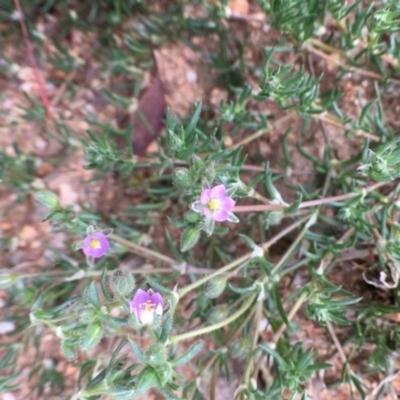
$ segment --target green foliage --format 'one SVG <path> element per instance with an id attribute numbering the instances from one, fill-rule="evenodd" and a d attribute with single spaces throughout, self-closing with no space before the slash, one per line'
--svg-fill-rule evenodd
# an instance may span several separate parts
<path id="1" fill-rule="evenodd" d="M 339 0 L 258 0 L 244 16 L 230 9 L 229 1 L 159 2 L 98 0 L 91 2 L 20 0 L 39 64 L 61 96 L 72 101 L 80 89 L 100 95 L 117 116 L 120 110 L 130 113 L 136 110 L 151 75 L 163 76 L 157 49 L 190 48 L 201 60 L 201 70 L 208 71 L 215 93 L 222 93 L 220 105 L 206 98 L 192 105 L 190 115 L 175 115 L 167 108 L 164 133 L 158 138 L 158 152 L 138 158 L 132 145 L 132 124 L 122 130 L 92 108 L 79 110 L 92 127 L 83 137 L 60 111 L 65 105 L 56 98 L 51 124 L 42 103 L 34 95 L 25 95 L 14 117 L 8 107 L 0 108 L 0 122 L 5 129 L 31 124 L 62 148 L 54 158 L 23 151 L 15 144 L 0 151 L 0 182 L 4 192 L 13 196 L 13 205 L 36 200 L 28 218 L 42 212 L 54 235 L 63 231 L 64 250 L 45 244 L 47 265 L 34 270 L 22 263 L 11 269 L 9 254 L 19 246 L 19 232 L 0 240 L 0 250 L 8 254 L 0 271 L 0 288 L 5 301 L 3 322 L 12 324 L 11 338 L 0 345 L 0 393 L 18 389 L 28 373 L 40 396 L 59 396 L 65 382 L 54 361 L 43 356 L 43 336 L 58 335 L 64 357 L 80 367 L 75 397 L 86 400 L 101 397 L 124 400 L 146 396 L 153 389 L 168 399 L 198 400 L 215 397 L 218 376 L 232 377 L 232 357 L 243 366 L 235 400 L 307 398 L 307 385 L 317 373 L 329 368 L 328 357 L 298 343 L 295 335 L 305 324 L 327 328 L 327 345 L 334 343 L 342 357 L 342 347 L 347 344 L 341 377 L 337 374 L 335 385 L 346 382 L 365 399 L 368 389 L 362 382 L 393 374 L 398 367 L 400 332 L 394 318 L 399 312 L 400 229 L 399 216 L 400 141 L 392 107 L 399 76 L 399 1 L 347 2 Z M 111 176 L 119 190 L 109 212 L 94 211 L 90 202 L 97 192 L 80 203 L 65 207 L 39 170 L 44 162 L 68 168 L 66 157 L 82 150 L 85 162 L 83 168 L 94 171 L 94 179 Z M 6 1 L 0 14 L 0 22 L 7 24 L 0 36 L 19 49 L 22 43 L 13 1 Z M 139 306 L 153 317 L 144 324 L 131 301 L 135 292 L 149 289 L 164 298 L 159 310 L 151 301 Z M 222 203 L 220 198 L 201 201 L 203 192 L 222 184 L 235 206 L 223 220 L 214 217 Z M 86 236 L 94 231 L 105 233 L 112 246 L 104 257 L 84 256 L 81 249 L 97 250 L 100 242 L 83 243 Z M 12 82 L 19 80 L 19 66 L 5 50 L 1 55 L 0 70 Z M 76 35 L 90 41 L 94 53 L 82 58 L 69 44 Z M 52 37 L 36 28 L 39 21 L 57 21 L 57 33 Z M 28 347 L 35 355 L 30 367 L 20 361 Z M 382 386 L 379 396 L 392 392 L 389 382 Z M 204 393 L 204 381 L 210 377 L 210 393 Z M 97 80 L 85 86 L 93 69 Z M 361 355 L 366 361 L 360 369 L 357 361 Z M 66 79 L 53 78 L 53 69 Z M 305 310 L 304 317 L 296 319 L 298 310 Z M 197 338 L 207 335 L 205 347 Z M 182 376 L 182 364 L 191 372 Z M 181 88 L 166 89 L 166 95 Z M 351 98 L 351 88 L 360 94 Z"/>

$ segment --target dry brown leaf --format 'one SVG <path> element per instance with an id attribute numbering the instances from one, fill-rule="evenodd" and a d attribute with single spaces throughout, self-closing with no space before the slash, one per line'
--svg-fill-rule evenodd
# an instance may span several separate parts
<path id="1" fill-rule="evenodd" d="M 166 104 L 163 85 L 157 72 L 156 75 L 152 82 L 146 89 L 140 99 L 138 108 L 141 112 L 135 112 L 133 115 L 127 116 L 120 126 L 126 125 L 130 122 L 133 122 L 132 139 L 133 148 L 135 155 L 142 156 L 144 155 L 149 144 L 158 137 L 164 125 L 164 119 Z M 119 146 L 121 149 L 125 144 L 124 139 L 120 139 Z M 144 123 L 142 119 L 146 121 Z"/>

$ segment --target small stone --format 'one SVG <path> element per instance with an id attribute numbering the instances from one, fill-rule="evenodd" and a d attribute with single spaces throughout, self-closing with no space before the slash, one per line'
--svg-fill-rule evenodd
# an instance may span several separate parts
<path id="1" fill-rule="evenodd" d="M 66 206 L 75 204 L 78 200 L 78 195 L 72 188 L 70 184 L 66 183 L 61 183 L 59 186 L 59 194 L 60 202 L 61 206 L 66 207 Z"/>
<path id="2" fill-rule="evenodd" d="M 16 400 L 15 396 L 11 393 L 10 392 L 6 392 L 2 394 L 2 397 L 3 395 L 2 400 Z"/>
<path id="3" fill-rule="evenodd" d="M 4 322 L 0 322 L 0 334 L 5 334 L 11 332 L 15 329 L 15 324 L 14 322 L 6 321 L 2 321 Z"/>
<path id="4" fill-rule="evenodd" d="M 198 77 L 196 72 L 192 70 L 190 70 L 186 72 L 186 79 L 188 83 L 193 83 L 197 81 Z"/>
<path id="5" fill-rule="evenodd" d="M 19 237 L 21 241 L 28 241 L 32 240 L 36 237 L 38 233 L 36 229 L 33 227 L 29 225 L 26 225 L 22 227 Z"/>
<path id="6" fill-rule="evenodd" d="M 53 169 L 53 168 L 49 163 L 45 162 L 41 164 L 37 170 L 37 175 L 40 177 L 46 176 L 47 175 L 54 170 Z"/>
<path id="7" fill-rule="evenodd" d="M 37 249 L 41 247 L 42 246 L 40 241 L 36 240 L 37 241 L 33 241 L 30 245 L 30 248 L 35 249 Z"/>
<path id="8" fill-rule="evenodd" d="M 37 138 L 34 144 L 37 149 L 42 149 L 40 150 L 47 148 L 48 146 L 48 142 L 44 140 L 41 138 Z"/>

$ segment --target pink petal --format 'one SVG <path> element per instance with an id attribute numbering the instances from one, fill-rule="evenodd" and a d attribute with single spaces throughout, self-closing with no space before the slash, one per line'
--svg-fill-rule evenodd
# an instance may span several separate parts
<path id="1" fill-rule="evenodd" d="M 203 209 L 203 214 L 207 217 L 213 218 L 213 213 L 209 208 L 205 207 Z"/>
<path id="2" fill-rule="evenodd" d="M 198 213 L 202 213 L 204 207 L 203 206 L 203 205 L 200 200 L 196 200 L 196 201 L 192 203 L 191 209 L 196 212 Z"/>
<path id="3" fill-rule="evenodd" d="M 110 247 L 110 245 L 104 234 L 101 232 L 95 232 L 91 234 L 90 234 L 84 239 L 83 243 L 83 247 L 82 249 L 85 255 L 90 256 L 95 258 L 99 258 L 103 256 Z M 92 248 L 91 246 L 91 242 L 94 238 L 95 239 L 99 241 L 100 247 L 98 248 Z"/>
<path id="4" fill-rule="evenodd" d="M 164 304 L 163 299 L 160 293 L 156 292 L 151 296 L 152 304 L 153 302 L 156 306 L 161 305 L 163 307 Z"/>
<path id="5" fill-rule="evenodd" d="M 235 205 L 236 202 L 231 198 L 229 197 L 225 197 L 221 199 L 220 200 L 220 209 L 228 212 L 232 210 Z"/>
<path id="6" fill-rule="evenodd" d="M 149 294 L 144 290 L 142 289 L 138 289 L 133 298 L 131 302 L 130 301 L 130 306 L 131 310 L 139 310 L 140 308 L 140 304 L 146 303 L 147 300 L 151 300 L 151 298 Z"/>
<path id="7" fill-rule="evenodd" d="M 226 189 L 223 183 L 212 188 L 210 192 L 210 197 L 213 199 L 220 199 L 226 196 Z"/>
<path id="8" fill-rule="evenodd" d="M 207 204 L 211 199 L 210 195 L 211 191 L 211 189 L 203 189 L 202 193 L 201 191 L 200 202 L 203 204 Z"/>
<path id="9" fill-rule="evenodd" d="M 155 304 L 154 312 L 155 311 L 161 318 L 161 316 L 163 312 L 164 305 L 164 301 L 161 295 L 161 294 L 156 292 L 151 296 L 151 300 L 153 304 Z"/>
<path id="10" fill-rule="evenodd" d="M 221 208 L 221 209 L 214 212 L 212 216 L 213 219 L 218 222 L 226 221 L 228 219 L 229 215 L 227 210 Z"/>
<path id="11" fill-rule="evenodd" d="M 100 247 L 101 248 L 91 249 L 90 250 L 90 255 L 95 258 L 100 258 L 105 255 L 105 251 L 104 249 Z"/>

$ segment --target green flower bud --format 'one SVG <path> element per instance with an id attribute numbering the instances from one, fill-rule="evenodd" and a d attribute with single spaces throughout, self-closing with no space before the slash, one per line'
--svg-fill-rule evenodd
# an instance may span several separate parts
<path id="1" fill-rule="evenodd" d="M 183 150 L 184 148 L 184 143 L 173 131 L 169 130 L 167 133 L 167 143 L 172 153 L 176 154 Z"/>
<path id="2" fill-rule="evenodd" d="M 190 223 L 194 224 L 200 221 L 202 218 L 201 214 L 196 212 L 192 210 L 190 210 L 185 213 L 185 220 Z"/>
<path id="3" fill-rule="evenodd" d="M 220 276 L 216 278 L 209 281 L 208 281 L 205 292 L 205 295 L 210 298 L 216 298 L 220 296 L 224 290 L 226 286 L 227 281 L 227 277 Z"/>
<path id="4" fill-rule="evenodd" d="M 155 343 L 155 344 L 150 345 L 148 349 L 145 351 L 144 356 L 147 364 L 153 367 L 159 366 L 165 364 L 167 360 L 167 350 L 164 344 L 159 343 Z"/>
<path id="5" fill-rule="evenodd" d="M 265 224 L 265 229 L 268 229 L 270 226 L 279 225 L 284 215 L 284 212 L 282 211 L 270 211 L 266 213 Z"/>
<path id="6" fill-rule="evenodd" d="M 136 392 L 136 396 L 137 395 L 143 394 L 152 387 L 157 385 L 157 377 L 153 368 L 149 367 L 148 367 L 143 370 L 142 370 L 137 379 L 135 387 Z"/>
<path id="7" fill-rule="evenodd" d="M 210 324 L 214 324 L 222 321 L 228 317 L 228 309 L 223 309 L 215 307 L 210 311 L 210 313 L 208 319 Z"/>
<path id="8" fill-rule="evenodd" d="M 58 196 L 53 193 L 54 192 L 46 191 L 39 191 L 34 194 L 34 200 L 38 202 L 38 203 L 51 210 L 55 210 L 61 207 L 59 201 Z"/>
<path id="9" fill-rule="evenodd" d="M 77 345 L 77 341 L 73 340 L 65 339 L 67 340 L 63 340 L 61 347 L 63 353 L 65 357 L 68 361 L 73 361 L 77 359 L 78 355 Z"/>
<path id="10" fill-rule="evenodd" d="M 113 292 L 119 297 L 124 297 L 132 293 L 135 287 L 135 280 L 134 275 L 129 272 L 118 269 L 114 271 L 111 281 L 111 287 Z"/>
<path id="11" fill-rule="evenodd" d="M 79 311 L 79 319 L 83 324 L 87 324 L 93 321 L 95 318 L 97 314 L 97 312 L 95 308 L 89 306 L 84 308 Z"/>
<path id="12" fill-rule="evenodd" d="M 163 387 L 170 381 L 173 374 L 173 370 L 169 363 L 166 363 L 155 367 L 154 366 L 154 370 L 157 376 L 159 382 L 162 387 Z"/>
<path id="13" fill-rule="evenodd" d="M 185 168 L 176 168 L 173 175 L 173 180 L 175 184 L 178 188 L 187 189 L 191 188 L 193 186 L 194 180 L 193 176 L 189 170 Z"/>
<path id="14" fill-rule="evenodd" d="M 234 358 L 242 359 L 246 359 L 248 357 L 250 350 L 251 345 L 249 339 L 245 337 L 243 337 L 232 342 L 231 347 L 231 353 Z"/>
<path id="15" fill-rule="evenodd" d="M 0 270 L 0 289 L 7 289 L 11 288 L 16 281 L 17 281 L 18 277 L 17 275 L 13 274 L 7 270 L 3 269 L 4 270 Z"/>
<path id="16" fill-rule="evenodd" d="M 191 159 L 191 163 L 195 173 L 201 170 L 204 166 L 204 162 L 201 158 L 196 155 L 193 155 Z"/>

